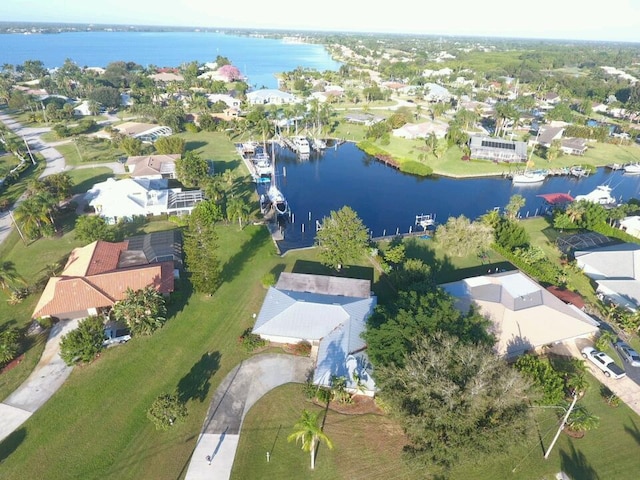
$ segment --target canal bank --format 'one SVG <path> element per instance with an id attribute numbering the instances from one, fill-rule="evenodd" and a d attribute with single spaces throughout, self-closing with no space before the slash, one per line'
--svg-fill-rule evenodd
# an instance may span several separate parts
<path id="1" fill-rule="evenodd" d="M 303 160 L 286 148 L 275 147 L 277 184 L 287 198 L 291 207 L 291 216 L 283 231 L 284 239 L 277 242 L 280 252 L 313 246 L 317 227 L 324 217 L 346 205 L 354 209 L 367 227 L 372 237 L 378 237 L 419 231 L 420 226 L 416 224 L 416 215 L 432 214 L 438 223 L 444 223 L 451 216 L 464 215 L 468 218 L 475 219 L 491 210 L 504 208 L 513 194 L 521 194 L 525 199 L 525 206 L 520 213 L 523 218 L 538 215 L 548 206 L 540 195 L 551 193 L 565 193 L 573 196 L 586 194 L 603 184 L 611 186 L 613 196 L 620 202 L 639 196 L 640 176 L 626 175 L 622 172 L 599 167 L 593 175 L 581 178 L 566 176 L 551 177 L 538 184 L 516 185 L 501 175 L 496 175 L 468 178 L 455 178 L 436 175 L 429 177 L 417 177 L 384 165 L 363 152 L 349 141 L 336 148 L 326 149 L 321 155 L 314 152 Z"/>

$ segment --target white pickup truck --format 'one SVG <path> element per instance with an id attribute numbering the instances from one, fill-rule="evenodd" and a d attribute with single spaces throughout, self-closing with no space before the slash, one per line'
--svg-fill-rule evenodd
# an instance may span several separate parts
<path id="1" fill-rule="evenodd" d="M 583 358 L 588 359 L 602 371 L 605 376 L 618 379 L 627 375 L 620 367 L 616 365 L 613 359 L 603 352 L 601 352 L 591 347 L 586 347 L 581 350 Z"/>

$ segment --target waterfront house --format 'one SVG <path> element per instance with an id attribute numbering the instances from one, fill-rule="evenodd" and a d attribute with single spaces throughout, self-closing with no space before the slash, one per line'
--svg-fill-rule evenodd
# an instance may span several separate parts
<path id="1" fill-rule="evenodd" d="M 160 293 L 167 295 L 174 290 L 174 281 L 176 270 L 181 264 L 182 260 L 180 231 L 174 230 L 133 237 L 117 243 L 98 241 L 73 250 L 61 274 L 50 278 L 34 310 L 32 318 L 36 318 L 48 316 L 62 319 L 83 318 L 110 309 L 116 302 L 125 298 L 127 289 L 138 290 L 151 286 Z"/>
<path id="2" fill-rule="evenodd" d="M 338 277 L 282 272 L 275 287 L 270 286 L 253 328 L 253 333 L 275 344 L 294 344 L 305 342 L 311 343 L 311 356 L 314 361 L 313 384 L 330 388 L 333 377 L 345 377 L 348 392 L 374 396 L 375 384 L 372 377 L 372 368 L 366 353 L 366 345 L 361 335 L 366 326 L 366 321 L 376 307 L 376 297 L 370 292 L 370 281 Z"/>
<path id="3" fill-rule="evenodd" d="M 564 131 L 564 127 L 540 126 L 537 137 L 537 143 L 542 146 L 547 148 L 551 147 L 553 141 L 561 139 Z"/>
<path id="4" fill-rule="evenodd" d="M 590 278 L 597 284 L 596 292 L 601 296 L 624 308 L 635 311 L 640 304 L 640 245 L 633 243 L 621 243 L 623 244 L 608 245 L 587 250 L 575 251 L 574 255 L 577 264 L 584 272 Z"/>
<path id="5" fill-rule="evenodd" d="M 520 141 L 511 141 L 499 138 L 484 136 L 470 136 L 469 145 L 472 159 L 480 159 L 491 160 L 495 162 L 525 162 L 527 159 L 527 143 Z"/>
<path id="6" fill-rule="evenodd" d="M 296 96 L 286 92 L 275 89 L 262 89 L 247 93 L 247 102 L 254 105 L 281 105 L 299 103 L 301 100 Z"/>
<path id="7" fill-rule="evenodd" d="M 385 117 L 381 116 L 377 116 L 369 113 L 345 113 L 344 120 L 349 123 L 360 124 L 366 126 L 371 126 L 377 123 L 384 121 Z"/>
<path id="8" fill-rule="evenodd" d="M 155 82 L 161 84 L 165 84 L 175 82 L 183 82 L 184 78 L 181 74 L 173 72 L 167 71 L 162 71 L 148 76 Z"/>
<path id="9" fill-rule="evenodd" d="M 466 313 L 473 305 L 492 322 L 492 332 L 496 338 L 495 350 L 497 354 L 506 358 L 512 358 L 530 351 L 537 351 L 546 345 L 555 344 L 591 337 L 599 331 L 598 323 L 576 306 L 566 303 L 519 270 L 472 277 L 456 282 L 441 285 L 441 287 L 455 298 L 457 308 Z"/>
<path id="10" fill-rule="evenodd" d="M 102 217 L 110 224 L 114 224 L 120 221 L 129 221 L 138 216 L 181 215 L 190 213 L 197 204 L 204 199 L 204 193 L 200 190 L 183 191 L 179 188 L 168 188 L 168 180 L 164 178 L 144 178 L 110 179 L 94 185 L 85 195 L 85 199 L 89 205 L 95 209 L 96 214 Z"/>
<path id="11" fill-rule="evenodd" d="M 565 154 L 576 155 L 584 155 L 587 149 L 587 142 L 584 138 L 571 137 L 569 138 L 563 138 L 561 141 L 561 149 Z"/>
<path id="12" fill-rule="evenodd" d="M 132 178 L 147 178 L 151 179 L 166 178 L 175 178 L 175 162 L 182 156 L 179 154 L 156 154 L 154 155 L 132 156 L 128 157 L 125 163 L 125 168 Z"/>
<path id="13" fill-rule="evenodd" d="M 433 133 L 440 139 L 445 137 L 448 129 L 448 124 L 438 121 L 428 121 L 417 124 L 408 123 L 399 128 L 392 131 L 393 136 L 409 139 L 426 138 Z"/>

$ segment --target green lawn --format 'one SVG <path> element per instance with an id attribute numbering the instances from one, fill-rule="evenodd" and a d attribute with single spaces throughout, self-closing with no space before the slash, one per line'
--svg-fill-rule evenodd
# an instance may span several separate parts
<path id="1" fill-rule="evenodd" d="M 114 176 L 113 172 L 110 168 L 104 167 L 97 167 L 93 168 L 74 169 L 67 172 L 73 181 L 73 187 L 72 194 L 83 193 L 90 189 L 94 184 L 102 182 Z"/>
<path id="2" fill-rule="evenodd" d="M 251 315 L 258 312 L 266 291 L 261 285 L 261 279 L 267 272 L 323 270 L 315 264 L 315 250 L 291 252 L 285 257 L 277 256 L 271 238 L 263 227 L 251 226 L 239 231 L 236 225 L 219 227 L 221 257 L 224 262 L 224 285 L 211 297 L 191 293 L 185 284 L 172 297 L 169 323 L 150 338 L 135 338 L 126 345 L 106 351 L 92 364 L 76 368 L 63 387 L 31 419 L 0 446 L 3 479 L 44 478 L 51 479 L 84 478 L 151 478 L 178 478 L 183 474 L 196 441 L 212 395 L 219 382 L 246 354 L 237 343 L 238 336 L 254 323 Z M 157 432 L 144 414 L 156 395 L 177 389 L 188 402 L 189 418 L 169 432 Z M 370 265 L 363 262 L 363 266 L 350 269 L 366 278 L 376 278 Z M 25 259 L 20 261 L 19 270 L 24 268 Z"/>
<path id="3" fill-rule="evenodd" d="M 413 471 L 401 458 L 401 450 L 406 440 L 397 424 L 387 416 L 371 415 L 344 415 L 331 411 L 326 415 L 325 432 L 334 443 L 334 450 L 321 446 L 318 452 L 316 470 L 312 472 L 309 468 L 309 454 L 302 451 L 298 445 L 285 441 L 303 409 L 315 411 L 324 410 L 305 399 L 300 385 L 289 384 L 274 390 L 261 399 L 245 417 L 232 473 L 232 479 L 258 478 L 266 479 L 295 478 L 334 479 L 418 479 L 431 478 L 426 470 Z M 573 479 L 637 479 L 637 451 L 640 440 L 640 418 L 624 404 L 616 408 L 610 407 L 600 398 L 598 381 L 588 374 L 589 389 L 585 397 L 579 401 L 592 413 L 600 417 L 600 426 L 580 439 L 573 439 L 562 433 L 548 460 L 543 460 L 544 448 L 548 448 L 557 429 L 557 418 L 551 410 L 535 409 L 536 424 L 531 433 L 531 437 L 525 444 L 491 457 L 481 458 L 461 458 L 452 471 L 449 478 L 456 479 L 492 480 L 499 479 L 530 480 L 551 479 L 562 469 Z M 266 450 L 272 453 L 270 462 L 266 463 Z"/>
<path id="4" fill-rule="evenodd" d="M 288 478 L 335 479 L 339 478 L 377 480 L 422 478 L 418 472 L 414 472 L 400 460 L 401 449 L 406 442 L 404 435 L 398 425 L 387 416 L 371 414 L 361 415 L 347 415 L 328 410 L 324 430 L 335 446 L 332 451 L 323 445 L 318 449 L 315 471 L 310 471 L 310 454 L 302 451 L 299 444 L 286 440 L 303 409 L 318 412 L 325 410 L 304 398 L 301 384 L 288 384 L 273 390 L 266 395 L 250 410 L 245 418 L 231 476 L 232 479 L 283 479 Z M 271 453 L 270 462 L 266 462 L 266 451 Z"/>
<path id="5" fill-rule="evenodd" d="M 77 143 L 73 140 L 69 142 L 55 147 L 65 158 L 66 164 L 73 166 L 80 165 L 84 163 L 115 162 L 121 157 L 126 155 L 124 151 L 114 148 L 109 140 L 97 138 L 92 138 L 86 137 L 85 141 Z"/>

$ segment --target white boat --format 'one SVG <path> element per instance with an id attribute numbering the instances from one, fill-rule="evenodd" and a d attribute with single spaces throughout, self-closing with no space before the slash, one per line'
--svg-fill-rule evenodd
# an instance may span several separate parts
<path id="1" fill-rule="evenodd" d="M 590 172 L 589 171 L 589 170 L 580 165 L 575 165 L 577 166 L 572 166 L 569 171 L 571 175 L 572 175 L 579 178 L 588 176 Z"/>
<path id="2" fill-rule="evenodd" d="M 536 170 L 532 171 L 530 170 L 526 170 L 522 173 L 512 175 L 512 183 L 517 184 L 525 184 L 538 183 L 544 181 L 547 176 L 547 172 L 543 170 Z"/>
<path id="3" fill-rule="evenodd" d="M 583 195 L 578 195 L 575 197 L 575 201 L 580 201 L 582 200 L 598 204 L 605 206 L 610 206 L 618 204 L 616 200 L 611 194 L 612 188 L 607 185 L 599 185 L 592 191 L 587 194 Z"/>
<path id="4" fill-rule="evenodd" d="M 318 138 L 312 138 L 311 141 L 311 148 L 315 151 L 321 151 L 327 148 L 326 142 L 322 139 Z"/>
<path id="5" fill-rule="evenodd" d="M 258 183 L 266 183 L 271 181 L 273 173 L 273 167 L 270 159 L 267 153 L 261 152 L 255 155 L 252 159 L 253 164 L 255 172 L 255 181 Z"/>
<path id="6" fill-rule="evenodd" d="M 269 189 L 267 193 L 269 199 L 273 207 L 278 215 L 285 215 L 289 213 L 289 208 L 288 203 L 285 197 L 275 184 L 272 184 Z"/>
<path id="7" fill-rule="evenodd" d="M 308 140 L 303 136 L 293 136 L 292 139 L 293 145 L 296 152 L 303 155 L 310 154 L 310 146 Z"/>
<path id="8" fill-rule="evenodd" d="M 636 162 L 636 163 L 627 164 L 623 166 L 625 173 L 634 174 L 640 174 L 640 163 Z"/>

